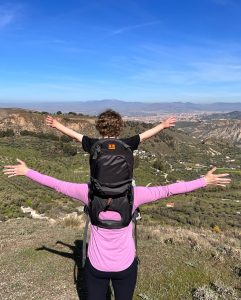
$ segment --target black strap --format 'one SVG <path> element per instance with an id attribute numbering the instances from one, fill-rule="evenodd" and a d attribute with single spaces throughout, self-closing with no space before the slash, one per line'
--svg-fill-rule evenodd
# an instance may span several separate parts
<path id="1" fill-rule="evenodd" d="M 82 266 L 84 269 L 86 259 L 86 255 L 87 237 L 89 222 L 89 216 L 87 212 L 86 215 L 86 221 L 84 231 L 83 241 L 82 256 Z"/>
<path id="2" fill-rule="evenodd" d="M 136 254 L 137 256 L 137 221 L 135 217 L 134 220 L 134 238 L 135 242 Z"/>
<path id="3" fill-rule="evenodd" d="M 134 213 L 132 219 L 132 220 L 134 223 L 134 237 L 136 252 L 136 257 L 138 264 L 140 264 L 140 260 L 138 256 L 138 243 L 137 226 L 138 222 L 137 221 L 141 219 L 140 209 L 138 208 L 137 208 Z"/>
<path id="4" fill-rule="evenodd" d="M 140 264 L 140 260 L 138 255 L 137 242 L 137 221 L 136 219 L 134 223 L 135 225 L 134 233 L 135 237 L 135 243 L 136 253 L 136 257 L 138 265 Z"/>

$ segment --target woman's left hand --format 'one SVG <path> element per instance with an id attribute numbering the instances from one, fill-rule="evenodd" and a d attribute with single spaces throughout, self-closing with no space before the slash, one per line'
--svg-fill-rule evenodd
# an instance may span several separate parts
<path id="1" fill-rule="evenodd" d="M 19 159 L 16 160 L 20 163 L 16 165 L 8 165 L 4 166 L 3 173 L 9 177 L 18 176 L 22 176 L 26 175 L 29 169 L 25 163 L 25 162 Z"/>

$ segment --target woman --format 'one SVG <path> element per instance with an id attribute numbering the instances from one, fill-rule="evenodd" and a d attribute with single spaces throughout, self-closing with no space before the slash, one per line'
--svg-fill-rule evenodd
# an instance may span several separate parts
<path id="1" fill-rule="evenodd" d="M 132 235 L 132 222 L 128 226 L 120 229 L 108 229 L 102 228 L 92 225 L 90 227 L 90 237 L 88 249 L 88 256 L 85 266 L 85 278 L 88 291 L 88 300 L 105 300 L 108 286 L 111 279 L 116 300 L 131 300 L 135 289 L 137 274 L 137 261 L 135 257 L 135 247 Z M 212 168 L 204 177 L 191 181 L 175 183 L 166 186 L 146 187 L 138 186 L 134 188 L 134 204 L 133 211 L 141 205 L 177 194 L 186 193 L 206 186 L 207 185 L 226 186 L 230 181 L 227 174 L 214 174 L 216 168 Z M 65 182 L 29 169 L 23 161 L 18 160 L 19 164 L 5 166 L 3 172 L 10 177 L 23 175 L 41 184 L 54 189 L 59 192 L 76 199 L 87 205 L 88 203 L 88 185 L 84 184 Z M 101 213 L 100 218 L 118 220 L 119 216 L 116 212 L 105 211 Z"/>

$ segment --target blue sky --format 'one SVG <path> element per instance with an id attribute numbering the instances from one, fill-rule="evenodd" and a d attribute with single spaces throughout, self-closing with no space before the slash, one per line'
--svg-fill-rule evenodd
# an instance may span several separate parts
<path id="1" fill-rule="evenodd" d="M 241 102 L 241 0 L 235 0 L 77 0 L 59 1 L 33 0 L 24 1 L 0 1 L 0 102 L 75 101 L 80 101 L 104 99 L 116 99 L 132 101 L 164 102 L 169 101 L 213 102 L 220 101 Z"/>

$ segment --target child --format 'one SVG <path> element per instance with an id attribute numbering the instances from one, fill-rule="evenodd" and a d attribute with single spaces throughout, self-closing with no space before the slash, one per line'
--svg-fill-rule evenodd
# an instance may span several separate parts
<path id="1" fill-rule="evenodd" d="M 96 124 L 96 128 L 102 138 L 118 138 L 122 129 L 123 125 L 123 121 L 119 113 L 118 113 L 113 110 L 109 109 L 100 114 L 97 119 Z M 132 151 L 136 150 L 141 142 L 157 134 L 165 128 L 169 128 L 175 126 L 176 118 L 174 117 L 169 117 L 161 123 L 154 127 L 140 134 L 128 138 L 120 139 L 128 145 L 129 145 Z M 89 153 L 92 146 L 99 139 L 95 138 L 91 138 L 66 127 L 51 116 L 48 116 L 46 120 L 46 124 L 75 139 L 82 143 L 84 151 Z"/>
<path id="2" fill-rule="evenodd" d="M 160 124 L 151 129 L 144 132 L 125 139 L 119 139 L 119 137 L 123 125 L 123 121 L 119 113 L 109 109 L 99 115 L 96 122 L 96 128 L 103 139 L 91 138 L 76 132 L 66 127 L 50 116 L 48 116 L 46 121 L 47 125 L 53 127 L 75 139 L 81 142 L 84 151 L 91 153 L 90 158 L 90 169 L 89 200 L 88 213 L 92 224 L 105 228 L 121 228 L 127 226 L 133 218 L 132 208 L 133 204 L 133 190 L 132 185 L 134 160 L 132 152 L 138 148 L 140 142 L 156 134 L 165 128 L 173 126 L 177 120 L 172 116 Z M 116 221 L 112 222 L 111 220 L 104 221 L 99 218 L 99 213 L 106 210 L 115 211 L 121 216 L 121 221 Z M 118 139 L 118 143 L 114 140 L 110 142 L 109 139 Z M 129 146 L 127 150 L 126 145 Z"/>

